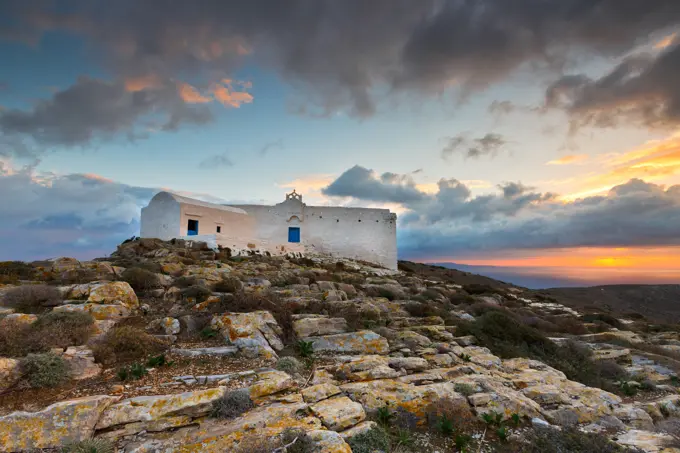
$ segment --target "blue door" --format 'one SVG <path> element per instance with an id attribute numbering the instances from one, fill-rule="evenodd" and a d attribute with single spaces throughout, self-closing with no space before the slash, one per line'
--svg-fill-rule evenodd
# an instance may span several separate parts
<path id="1" fill-rule="evenodd" d="M 288 242 L 295 243 L 299 243 L 300 241 L 300 228 L 298 227 L 289 227 L 288 238 Z"/>
<path id="2" fill-rule="evenodd" d="M 190 219 L 188 221 L 187 234 L 188 236 L 197 235 L 198 235 L 198 220 L 194 220 Z"/>

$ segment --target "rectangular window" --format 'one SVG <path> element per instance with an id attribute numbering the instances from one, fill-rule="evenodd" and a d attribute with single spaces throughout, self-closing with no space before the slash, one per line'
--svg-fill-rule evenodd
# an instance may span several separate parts
<path id="1" fill-rule="evenodd" d="M 221 233 L 221 226 L 217 226 L 216 231 L 217 233 Z"/>
<path id="2" fill-rule="evenodd" d="M 189 219 L 188 222 L 187 231 L 187 235 L 189 236 L 198 235 L 198 220 Z"/>
<path id="3" fill-rule="evenodd" d="M 299 243 L 300 241 L 300 228 L 298 227 L 289 227 L 288 238 L 288 242 L 295 243 Z"/>

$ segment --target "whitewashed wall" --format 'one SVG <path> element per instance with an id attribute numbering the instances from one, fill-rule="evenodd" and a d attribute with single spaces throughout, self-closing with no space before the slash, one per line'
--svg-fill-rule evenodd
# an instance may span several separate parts
<path id="1" fill-rule="evenodd" d="M 164 240 L 169 240 L 180 236 L 180 221 L 181 217 L 180 210 L 180 204 L 169 194 L 165 192 L 160 192 L 152 198 L 148 206 L 141 209 L 141 217 L 140 236 L 145 237 L 156 238 Z"/>
<path id="2" fill-rule="evenodd" d="M 295 226 L 300 227 L 302 243 L 307 251 L 314 251 L 331 255 L 375 262 L 391 269 L 397 268 L 396 232 L 396 216 L 385 209 L 377 209 L 306 206 L 297 200 L 291 199 L 274 206 L 238 205 L 256 219 L 257 237 L 276 243 L 288 243 L 288 227 Z"/>

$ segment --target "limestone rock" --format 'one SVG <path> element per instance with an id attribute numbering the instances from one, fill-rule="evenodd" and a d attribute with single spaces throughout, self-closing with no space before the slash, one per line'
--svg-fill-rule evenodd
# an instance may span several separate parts
<path id="1" fill-rule="evenodd" d="M 258 381 L 249 387 L 249 392 L 251 399 L 255 400 L 255 399 L 270 395 L 290 388 L 294 385 L 294 381 L 290 375 L 282 371 L 274 370 L 257 373 Z"/>
<path id="2" fill-rule="evenodd" d="M 1 392 L 15 384 L 19 380 L 21 376 L 21 372 L 19 366 L 19 360 L 8 358 L 0 357 L 0 392 Z"/>
<path id="3" fill-rule="evenodd" d="M 0 443 L 4 451 L 13 452 L 49 448 L 58 448 L 70 442 L 75 442 L 91 438 L 97 421 L 102 413 L 116 398 L 108 396 L 92 396 L 66 401 L 58 402 L 38 412 L 14 412 L 8 415 L 0 417 Z"/>
<path id="4" fill-rule="evenodd" d="M 410 330 L 398 332 L 397 336 L 397 340 L 405 344 L 408 348 L 415 349 L 428 347 L 432 342 L 428 337 L 422 335 Z"/>
<path id="5" fill-rule="evenodd" d="M 373 421 L 364 421 L 354 426 L 339 433 L 344 440 L 349 440 L 358 435 L 366 433 L 376 427 L 377 427 L 377 423 Z"/>
<path id="6" fill-rule="evenodd" d="M 83 303 L 85 304 L 67 304 L 58 306 L 53 308 L 53 311 L 58 312 L 78 312 L 89 313 L 96 320 L 116 320 L 124 318 L 131 315 L 132 313 L 131 309 L 125 305 L 109 304 Z"/>
<path id="7" fill-rule="evenodd" d="M 69 257 L 62 257 L 52 260 L 52 272 L 61 274 L 62 272 L 81 267 L 81 263 L 77 259 Z"/>
<path id="8" fill-rule="evenodd" d="M 328 383 L 322 383 L 306 388 L 301 391 L 302 396 L 305 402 L 312 404 L 338 394 L 342 391 L 335 385 Z"/>
<path id="9" fill-rule="evenodd" d="M 308 432 L 309 437 L 315 442 L 316 451 L 327 453 L 352 453 L 352 449 L 350 447 L 339 434 L 333 431 L 321 430 L 315 430 Z"/>
<path id="10" fill-rule="evenodd" d="M 461 404 L 467 405 L 465 398 L 454 390 L 454 384 L 450 382 L 437 383 L 419 386 L 407 384 L 390 379 L 351 383 L 340 386 L 342 390 L 353 400 L 361 403 L 367 411 L 373 412 L 386 405 L 394 409 L 401 409 L 411 414 L 423 423 L 425 421 L 426 411 L 429 405 L 441 398 L 449 398 Z"/>
<path id="11" fill-rule="evenodd" d="M 157 319 L 147 325 L 146 330 L 151 331 L 162 331 L 166 335 L 176 335 L 180 333 L 180 323 L 178 319 L 170 317 L 163 318 Z"/>
<path id="12" fill-rule="evenodd" d="M 387 358 L 379 355 L 369 355 L 371 356 L 350 357 L 348 361 L 337 367 L 335 375 L 339 380 L 360 381 L 377 379 L 394 378 L 398 377 L 400 373 L 389 367 Z"/>
<path id="13" fill-rule="evenodd" d="M 309 407 L 312 411 L 321 421 L 326 427 L 334 431 L 341 431 L 357 424 L 365 419 L 366 415 L 361 404 L 354 402 L 345 396 L 341 396 L 323 400 Z"/>
<path id="14" fill-rule="evenodd" d="M 347 321 L 343 318 L 330 318 L 326 316 L 320 316 L 316 317 L 307 317 L 293 321 L 293 330 L 298 338 L 302 338 L 343 333 L 347 332 Z"/>
<path id="15" fill-rule="evenodd" d="M 108 282 L 106 283 L 100 284 L 91 289 L 88 298 L 89 302 L 100 304 L 105 304 L 122 305 L 134 310 L 139 307 L 139 301 L 134 291 L 127 282 Z"/>
<path id="16" fill-rule="evenodd" d="M 628 426 L 638 429 L 645 430 L 654 430 L 654 423 L 652 417 L 642 409 L 632 404 L 624 404 L 614 410 L 614 415 Z"/>
<path id="17" fill-rule="evenodd" d="M 234 346 L 225 346 L 221 347 L 210 347 L 190 349 L 173 349 L 172 352 L 174 354 L 186 357 L 213 356 L 217 356 L 228 357 L 237 355 L 238 351 L 238 348 Z"/>
<path id="18" fill-rule="evenodd" d="M 135 422 L 157 420 L 163 417 L 183 415 L 199 416 L 207 414 L 210 410 L 212 402 L 221 397 L 225 391 L 224 386 L 205 390 L 166 395 L 143 396 L 127 399 L 112 405 L 103 413 L 96 426 L 97 429 L 103 429 L 118 425 Z"/>
<path id="19" fill-rule="evenodd" d="M 0 328 L 4 325 L 15 324 L 19 325 L 22 324 L 26 325 L 31 324 L 37 320 L 37 315 L 33 314 L 15 313 L 11 313 L 6 316 L 0 320 Z"/>
<path id="20" fill-rule="evenodd" d="M 424 371 L 430 367 L 428 362 L 426 359 L 419 357 L 390 357 L 388 361 L 389 366 L 393 368 L 398 370 L 403 369 L 410 371 Z"/>
<path id="21" fill-rule="evenodd" d="M 86 346 L 67 347 L 67 350 L 60 354 L 64 360 L 68 363 L 71 374 L 70 376 L 72 379 L 79 380 L 88 379 L 97 376 L 102 373 L 102 368 L 100 364 L 95 363 L 93 352 Z"/>
<path id="22" fill-rule="evenodd" d="M 619 444 L 624 446 L 638 448 L 648 453 L 655 453 L 664 451 L 666 445 L 674 441 L 674 437 L 668 434 L 651 432 L 640 430 L 630 430 L 616 437 L 616 442 Z"/>
<path id="23" fill-rule="evenodd" d="M 386 339 L 372 331 L 366 330 L 356 332 L 307 338 L 312 342 L 314 352 L 352 353 L 355 354 L 387 354 L 389 351 L 389 345 Z"/>
<path id="24" fill-rule="evenodd" d="M 254 357 L 261 356 L 267 358 L 277 358 L 276 351 L 283 350 L 283 344 L 279 336 L 283 333 L 273 316 L 267 310 L 248 313 L 229 313 L 214 316 L 211 323 L 212 328 L 221 332 L 227 342 L 237 347 L 240 353 L 247 357 Z"/>

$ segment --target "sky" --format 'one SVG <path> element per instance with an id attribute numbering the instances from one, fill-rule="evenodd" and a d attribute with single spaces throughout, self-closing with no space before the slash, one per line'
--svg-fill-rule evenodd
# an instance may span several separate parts
<path id="1" fill-rule="evenodd" d="M 65 255 L 87 258 L 109 255 L 121 241 L 139 233 L 139 211 L 159 189 L 222 203 L 278 203 L 294 188 L 312 205 L 388 207 L 398 214 L 398 246 L 400 259 L 517 269 L 557 276 L 579 276 L 594 284 L 612 280 L 635 283 L 677 283 L 680 279 L 680 57 L 680 3 L 673 0 L 364 0 L 197 1 L 7 0 L 0 2 L 0 260 L 33 260 Z"/>

